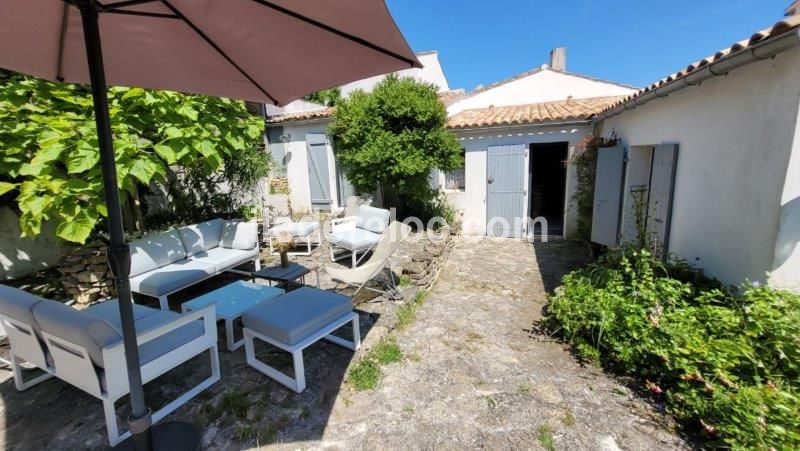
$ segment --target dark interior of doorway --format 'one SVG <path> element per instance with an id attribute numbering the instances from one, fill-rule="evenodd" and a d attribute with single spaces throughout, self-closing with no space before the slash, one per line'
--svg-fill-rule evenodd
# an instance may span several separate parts
<path id="1" fill-rule="evenodd" d="M 531 183 L 530 214 L 532 218 L 543 217 L 547 220 L 548 229 L 547 236 L 563 236 L 564 218 L 564 204 L 566 185 L 566 163 L 568 152 L 568 142 L 556 142 L 552 143 L 530 144 L 530 166 L 529 170 Z M 541 233 L 537 224 L 534 231 L 537 236 Z"/>

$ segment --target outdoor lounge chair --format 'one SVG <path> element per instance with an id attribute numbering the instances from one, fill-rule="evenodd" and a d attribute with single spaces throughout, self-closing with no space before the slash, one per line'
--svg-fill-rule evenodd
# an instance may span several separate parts
<path id="1" fill-rule="evenodd" d="M 14 381 L 17 390 L 22 391 L 54 376 L 102 400 L 109 442 L 113 446 L 131 436 L 130 430 L 119 434 L 115 405 L 116 401 L 129 393 L 129 387 L 117 300 L 104 302 L 80 311 L 59 302 L 41 298 L 15 288 L 0 285 L 0 320 L 8 333 Z M 146 383 L 206 351 L 210 353 L 211 375 L 200 383 L 152 414 L 152 422 L 159 421 L 220 379 L 215 311 L 213 306 L 184 315 L 138 305 L 133 306 L 142 381 Z M 31 380 L 23 381 L 21 362 L 27 362 L 46 372 Z"/>
<path id="2" fill-rule="evenodd" d="M 326 266 L 325 269 L 334 281 L 357 287 L 354 296 L 363 289 L 387 295 L 391 298 L 398 298 L 399 294 L 389 260 L 391 256 L 404 239 L 411 233 L 411 227 L 394 220 L 388 227 L 375 247 L 373 252 L 368 261 L 359 267 L 349 269 Z M 376 278 L 384 269 L 388 269 L 388 282 L 386 291 L 366 286 L 370 281 Z"/>
<path id="3" fill-rule="evenodd" d="M 365 254 L 377 244 L 389 223 L 391 214 L 389 210 L 381 209 L 365 205 L 360 205 L 357 216 L 352 216 L 331 220 L 331 233 L 329 237 L 331 261 L 336 261 L 344 258 L 351 257 L 351 266 L 356 268 L 358 261 L 358 253 Z M 346 251 L 337 255 L 337 249 Z"/>

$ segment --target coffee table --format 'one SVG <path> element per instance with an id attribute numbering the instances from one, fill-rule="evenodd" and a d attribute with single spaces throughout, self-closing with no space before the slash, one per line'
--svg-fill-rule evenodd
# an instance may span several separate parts
<path id="1" fill-rule="evenodd" d="M 276 286 L 283 286 L 287 292 L 305 284 L 305 276 L 311 272 L 310 268 L 291 261 L 288 266 L 284 268 L 279 265 L 266 267 L 252 273 L 251 275 L 254 280 L 258 278 L 267 280 L 271 283 L 276 281 Z M 319 289 L 319 275 L 317 272 L 317 286 Z M 298 279 L 301 282 L 297 283 Z"/>
<path id="2" fill-rule="evenodd" d="M 243 314 L 248 309 L 260 303 L 278 296 L 284 294 L 284 290 L 276 287 L 266 286 L 244 281 L 237 281 L 186 302 L 180 306 L 183 313 L 204 308 L 215 303 L 217 320 L 225 321 L 227 351 L 234 351 L 244 345 L 244 338 L 234 342 L 233 322 Z"/>

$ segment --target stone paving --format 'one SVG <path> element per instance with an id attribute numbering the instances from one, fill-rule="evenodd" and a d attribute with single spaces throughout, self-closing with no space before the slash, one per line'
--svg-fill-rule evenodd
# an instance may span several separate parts
<path id="1" fill-rule="evenodd" d="M 580 366 L 563 345 L 534 333 L 533 326 L 540 317 L 546 290 L 555 286 L 563 273 L 585 260 L 586 248 L 562 240 L 532 244 L 513 240 L 486 239 L 460 242 L 450 256 L 439 279 L 409 329 L 396 333 L 397 341 L 406 356 L 405 361 L 384 367 L 384 377 L 375 391 L 345 392 L 336 402 L 321 440 L 300 444 L 287 437 L 286 449 L 295 447 L 364 449 L 387 448 L 439 448 L 454 449 L 477 448 L 538 448 L 540 435 L 551 435 L 556 449 L 672 449 L 686 447 L 679 437 L 665 429 L 668 420 L 632 394 L 627 387 L 605 375 L 597 368 Z"/>
<path id="2" fill-rule="evenodd" d="M 259 447 L 360 449 L 389 448 L 537 448 L 542 438 L 552 437 L 556 449 L 670 449 L 686 447 L 676 435 L 668 431 L 669 420 L 597 368 L 581 366 L 563 345 L 534 332 L 547 291 L 554 289 L 563 273 L 586 260 L 586 249 L 566 241 L 533 244 L 511 240 L 459 238 L 438 279 L 410 327 L 402 331 L 394 330 L 399 303 L 380 298 L 359 300 L 364 346 L 357 354 L 323 341 L 309 348 L 305 354 L 308 389 L 298 396 L 247 366 L 242 352 L 220 352 L 222 380 L 168 418 L 189 421 L 201 428 L 204 449 L 242 449 Z M 11 449 L 93 449 L 107 446 L 100 402 L 59 380 L 49 380 L 20 394 L 14 390 L 9 371 L 0 366 L 0 447 Z M 384 366 L 384 377 L 373 391 L 356 391 L 346 381 L 347 368 L 366 354 L 373 344 L 391 332 L 406 355 L 402 362 Z M 154 406 L 178 394 L 189 382 L 205 376 L 208 366 L 207 357 L 200 357 L 146 385 L 147 401 Z M 394 264 L 401 265 L 425 245 L 413 239 L 400 250 Z M 291 364 L 287 356 L 274 349 L 261 349 L 258 354 L 288 370 Z M 195 291 L 205 292 L 230 281 L 233 275 L 213 279 Z M 188 289 L 170 300 L 174 307 L 199 293 Z M 321 249 L 303 262 L 325 262 L 327 249 Z M 414 294 L 414 288 L 406 288 L 406 303 Z M 331 282 L 323 276 L 322 288 L 331 288 Z M 120 402 L 119 416 L 126 414 Z"/>

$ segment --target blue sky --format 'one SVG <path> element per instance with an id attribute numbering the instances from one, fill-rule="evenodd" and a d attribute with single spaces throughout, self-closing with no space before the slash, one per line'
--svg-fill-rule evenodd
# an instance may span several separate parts
<path id="1" fill-rule="evenodd" d="M 480 84 L 488 84 L 522 72 L 548 62 L 550 48 L 567 46 L 567 70 L 642 87 L 724 47 L 780 20 L 791 0 L 672 0 L 668 1 L 572 0 L 387 0 L 388 6 L 402 31 L 415 51 L 437 50 L 451 87 L 471 89 Z"/>

